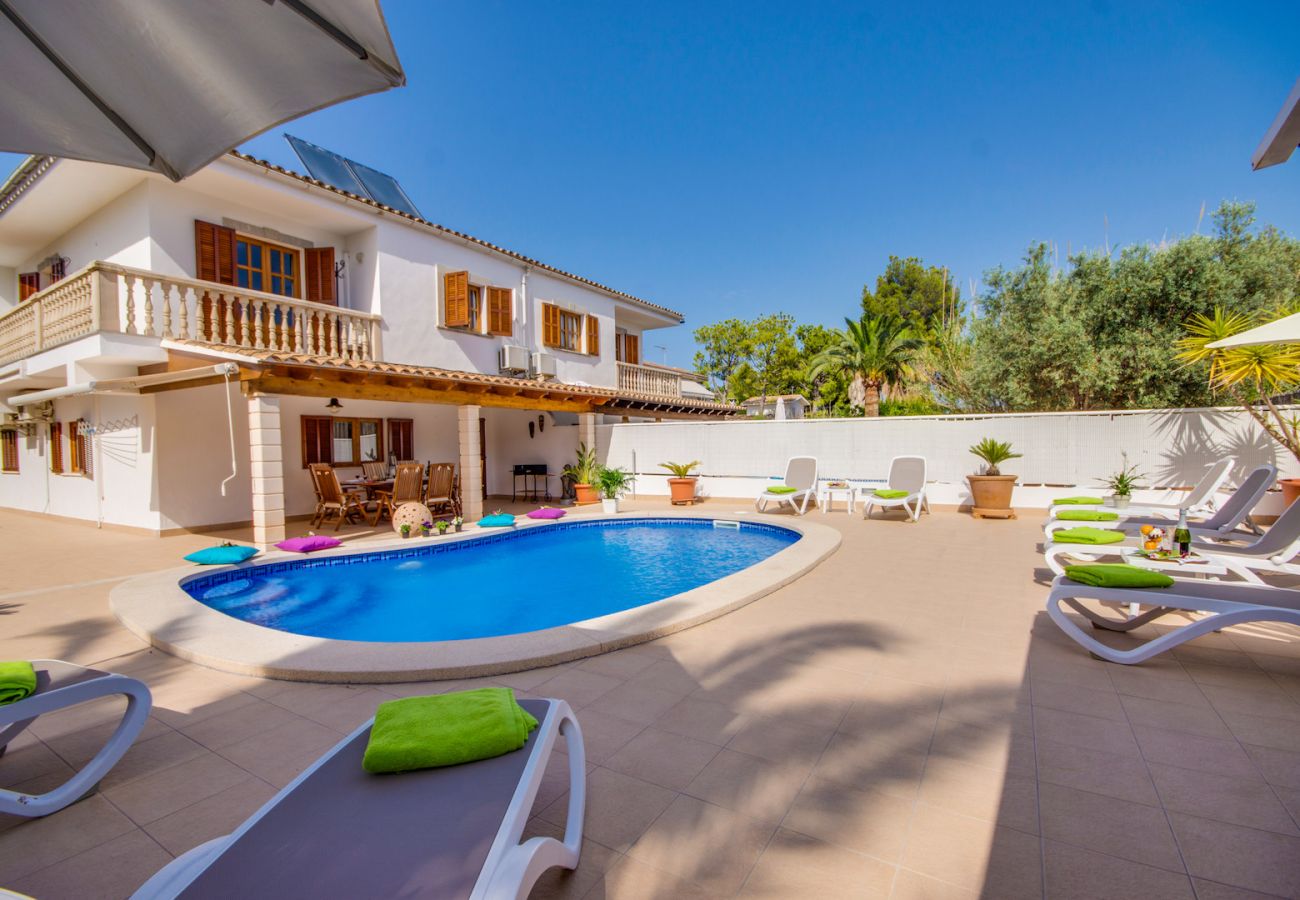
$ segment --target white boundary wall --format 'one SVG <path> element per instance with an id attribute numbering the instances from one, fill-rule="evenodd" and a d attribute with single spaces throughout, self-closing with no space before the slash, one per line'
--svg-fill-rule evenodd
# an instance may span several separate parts
<path id="1" fill-rule="evenodd" d="M 706 423 L 684 422 L 610 425 L 599 428 L 599 446 L 606 464 L 635 471 L 637 494 L 664 495 L 669 492 L 660 462 L 701 460 L 699 492 L 706 497 L 755 498 L 770 481 L 781 478 L 790 455 L 817 456 L 821 476 L 867 484 L 884 482 L 892 456 L 914 454 L 927 456 L 933 503 L 961 504 L 969 501 L 965 475 L 976 472 L 979 462 L 967 449 L 985 436 L 1008 441 L 1024 456 L 1001 466 L 1004 473 L 1021 476 L 1014 503 L 1021 508 L 1046 507 L 1052 498 L 1067 493 L 1105 494 L 1097 481 L 1127 461 L 1147 476 L 1142 483 L 1153 489 L 1135 494 L 1135 500 L 1163 497 L 1167 488 L 1192 485 L 1209 462 L 1229 454 L 1238 460 L 1228 485 L 1262 462 L 1279 466 L 1281 477 L 1300 476 L 1300 466 L 1240 408 L 1172 410 L 787 420 L 742 420 Z M 1268 515 L 1281 510 L 1280 498 L 1271 494 L 1257 512 Z"/>

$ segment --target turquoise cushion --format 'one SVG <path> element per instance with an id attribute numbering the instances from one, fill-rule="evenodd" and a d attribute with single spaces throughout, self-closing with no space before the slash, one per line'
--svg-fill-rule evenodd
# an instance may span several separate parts
<path id="1" fill-rule="evenodd" d="M 506 527 L 515 525 L 515 516 L 508 514 L 494 514 L 481 519 L 478 524 L 481 527 Z"/>
<path id="2" fill-rule="evenodd" d="M 185 560 L 202 565 L 216 565 L 237 564 L 245 561 L 259 553 L 258 549 L 253 547 L 232 545 L 233 546 L 213 546 L 190 554 L 184 557 Z"/>

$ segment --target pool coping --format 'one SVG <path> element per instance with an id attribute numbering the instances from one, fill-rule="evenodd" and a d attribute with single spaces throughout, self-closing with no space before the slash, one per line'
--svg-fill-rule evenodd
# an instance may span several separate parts
<path id="1" fill-rule="evenodd" d="M 512 635 L 446 641 L 393 643 L 339 640 L 298 635 L 249 623 L 209 608 L 186 593 L 180 584 L 198 574 L 210 574 L 302 558 L 300 554 L 272 552 L 237 566 L 210 567 L 206 573 L 189 566 L 146 574 L 126 580 L 110 591 L 110 608 L 124 627 L 154 647 L 191 662 L 229 673 L 286 680 L 343 683 L 383 683 L 461 678 L 510 673 L 588 657 L 662 637 L 711 620 L 749 604 L 804 575 L 838 548 L 842 537 L 835 528 L 793 516 L 700 510 L 673 512 L 627 512 L 617 515 L 581 515 L 580 521 L 639 519 L 710 519 L 760 523 L 787 528 L 802 535 L 794 544 L 747 568 L 691 590 L 637 607 L 576 623 Z M 335 549 L 311 553 L 313 559 L 411 547 L 411 539 L 360 540 Z M 420 540 L 471 541 L 499 530 L 471 527 L 463 534 Z M 525 521 L 516 528 L 547 528 L 554 523 Z"/>

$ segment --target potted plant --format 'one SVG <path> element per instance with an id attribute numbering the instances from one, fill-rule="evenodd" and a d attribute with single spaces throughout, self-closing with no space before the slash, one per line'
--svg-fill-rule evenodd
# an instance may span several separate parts
<path id="1" fill-rule="evenodd" d="M 985 463 L 982 474 L 967 475 L 972 497 L 972 515 L 983 518 L 1016 518 L 1011 504 L 1012 493 L 1017 480 L 1016 475 L 1002 475 L 998 465 L 1009 460 L 1023 456 L 1013 451 L 1011 443 L 985 438 L 968 449 Z"/>
<path id="2" fill-rule="evenodd" d="M 575 504 L 580 505 L 592 504 L 599 501 L 596 482 L 601 468 L 597 460 L 595 447 L 589 449 L 585 443 L 579 443 L 576 462 L 565 466 L 562 473 L 573 481 L 575 493 Z"/>
<path id="3" fill-rule="evenodd" d="M 436 525 L 439 536 L 445 536 L 451 524 L 446 520 L 439 520 Z"/>
<path id="4" fill-rule="evenodd" d="M 694 505 L 697 477 L 691 475 L 692 470 L 701 464 L 699 460 L 688 463 L 682 463 L 666 462 L 659 464 L 674 476 L 667 480 L 670 487 L 670 500 L 672 504 L 677 505 L 683 504 Z"/>
<path id="5" fill-rule="evenodd" d="M 630 482 L 630 474 L 619 468 L 600 467 L 597 477 L 601 498 L 603 512 L 607 514 L 616 514 L 619 510 L 619 496 L 627 487 Z"/>
<path id="6" fill-rule="evenodd" d="M 428 537 L 433 527 L 433 523 L 427 520 L 421 523 L 421 533 L 423 537 Z"/>
<path id="7" fill-rule="evenodd" d="M 400 533 L 402 538 L 407 540 L 411 535 L 411 528 L 410 524 L 404 523 L 400 525 Z"/>
<path id="8" fill-rule="evenodd" d="M 457 515 L 452 520 L 452 524 L 455 532 L 459 533 L 462 531 L 463 523 L 463 517 Z"/>
<path id="9" fill-rule="evenodd" d="M 1105 478 L 1103 482 L 1112 492 L 1112 505 L 1118 509 L 1126 508 L 1130 505 L 1132 490 L 1138 486 L 1137 481 L 1144 476 L 1137 471 L 1135 466 L 1123 465 L 1119 471 Z"/>

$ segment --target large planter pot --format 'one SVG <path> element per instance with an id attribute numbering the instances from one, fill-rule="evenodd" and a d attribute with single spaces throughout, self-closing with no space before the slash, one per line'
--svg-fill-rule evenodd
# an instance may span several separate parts
<path id="1" fill-rule="evenodd" d="M 587 505 L 597 503 L 600 499 L 598 491 L 593 485 L 579 483 L 574 485 L 575 497 L 575 505 Z"/>
<path id="2" fill-rule="evenodd" d="M 602 498 L 601 501 L 603 513 L 612 515 L 619 513 L 619 500 L 616 498 Z"/>
<path id="3" fill-rule="evenodd" d="M 1300 478 L 1287 478 L 1277 480 L 1282 490 L 1284 504 L 1289 507 L 1292 503 L 1300 497 Z"/>
<path id="4" fill-rule="evenodd" d="M 1017 518 L 1011 503 L 1014 488 L 1018 475 L 968 475 L 967 479 L 971 489 L 972 499 L 972 515 L 983 518 Z"/>
<path id="5" fill-rule="evenodd" d="M 684 478 L 669 478 L 668 483 L 670 487 L 670 499 L 672 504 L 677 505 L 685 504 L 693 505 L 697 480 L 694 476 Z"/>

